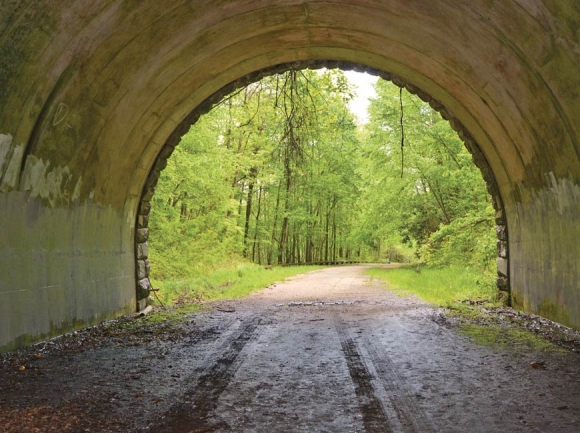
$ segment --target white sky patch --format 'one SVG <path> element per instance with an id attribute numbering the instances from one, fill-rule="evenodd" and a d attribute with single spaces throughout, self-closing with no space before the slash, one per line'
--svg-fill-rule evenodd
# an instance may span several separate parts
<path id="1" fill-rule="evenodd" d="M 356 117 L 360 124 L 365 124 L 368 122 L 369 118 L 367 110 L 370 103 L 369 98 L 377 97 L 373 85 L 377 82 L 378 77 L 366 73 L 362 73 L 351 71 L 344 71 L 345 75 L 351 84 L 355 87 L 356 97 L 348 104 L 351 111 Z"/>

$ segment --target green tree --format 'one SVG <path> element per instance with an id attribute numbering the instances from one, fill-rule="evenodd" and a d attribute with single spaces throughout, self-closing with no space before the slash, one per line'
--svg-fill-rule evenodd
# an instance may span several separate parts
<path id="1" fill-rule="evenodd" d="M 396 221 L 398 231 L 404 241 L 417 247 L 417 253 L 424 259 L 435 264 L 470 263 L 488 269 L 493 260 L 493 214 L 489 197 L 483 180 L 460 139 L 445 120 L 420 99 L 401 90 L 383 80 L 379 80 L 376 86 L 377 96 L 370 104 L 370 121 L 365 131 L 366 137 L 364 141 L 367 173 L 372 173 L 372 180 L 367 177 L 369 185 L 366 191 L 367 198 L 380 204 L 369 210 L 370 218 L 362 221 L 371 221 L 374 225 L 361 228 L 360 232 L 375 238 L 375 244 L 384 234 L 383 229 Z M 379 208 L 383 218 L 377 222 Z M 404 147 L 400 142 L 404 135 Z M 453 238 L 452 244 L 446 241 Z"/>
<path id="2" fill-rule="evenodd" d="M 354 93 L 343 73 L 337 70 L 316 71 L 304 70 L 269 77 L 232 93 L 198 121 L 184 137 L 162 174 L 153 203 L 151 219 L 153 272 L 156 277 L 178 277 L 202 272 L 231 261 L 246 260 L 264 264 L 313 262 L 345 259 L 402 260 L 410 247 L 432 264 L 471 263 L 484 268 L 492 255 L 493 245 L 490 203 L 481 177 L 460 140 L 445 121 L 425 103 L 382 80 L 377 83 L 377 96 L 371 103 L 369 124 L 363 129 L 358 128 L 347 106 Z M 404 132 L 404 148 L 400 141 Z"/>

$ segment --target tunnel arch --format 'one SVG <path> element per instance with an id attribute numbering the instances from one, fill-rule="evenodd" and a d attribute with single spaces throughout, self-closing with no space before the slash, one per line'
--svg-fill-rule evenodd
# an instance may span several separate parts
<path id="1" fill-rule="evenodd" d="M 509 2 L 438 0 L 427 2 L 420 0 L 244 0 L 238 1 L 170 0 L 166 2 L 110 0 L 53 2 L 38 0 L 28 3 L 0 5 L 0 192 L 0 351 L 135 310 L 135 224 L 143 189 L 159 156 L 169 151 L 165 145 L 183 134 L 195 109 L 231 83 L 276 66 L 332 60 L 388 72 L 409 89 L 419 89 L 439 103 L 467 142 L 476 142 L 490 169 L 503 203 L 501 218 L 510 226 L 509 261 L 497 263 L 509 278 L 512 302 L 516 306 L 580 328 L 580 244 L 580 157 L 580 97 L 580 8 L 574 0 L 516 0 Z"/>
<path id="2" fill-rule="evenodd" d="M 509 303 L 509 273 L 504 270 L 509 268 L 509 251 L 508 232 L 503 203 L 495 177 L 483 153 L 470 134 L 457 118 L 439 102 L 420 89 L 406 82 L 401 78 L 384 71 L 380 71 L 364 65 L 341 61 L 323 60 L 309 60 L 277 65 L 258 71 L 253 72 L 232 82 L 220 89 L 204 101 L 189 114 L 168 138 L 158 155 L 145 182 L 136 214 L 135 234 L 136 284 L 138 309 L 145 309 L 152 287 L 149 277 L 150 264 L 148 259 L 149 217 L 152 199 L 160 176 L 175 148 L 180 142 L 182 137 L 199 118 L 210 111 L 225 98 L 237 90 L 271 75 L 280 74 L 291 70 L 314 69 L 338 69 L 365 72 L 391 82 L 417 96 L 427 103 L 445 119 L 456 132 L 471 155 L 474 163 L 478 168 L 484 180 L 496 214 L 497 253 L 498 269 L 496 284 L 499 291 L 507 293 Z"/>

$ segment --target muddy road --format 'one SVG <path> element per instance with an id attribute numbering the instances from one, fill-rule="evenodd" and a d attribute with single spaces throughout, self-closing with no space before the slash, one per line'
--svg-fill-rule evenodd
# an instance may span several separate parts
<path id="1" fill-rule="evenodd" d="M 44 354 L 31 351 L 5 359 L 0 380 L 0 431 L 117 431 L 192 432 L 580 432 L 580 355 L 567 351 L 536 352 L 492 349 L 479 346 L 442 320 L 442 313 L 415 299 L 397 297 L 364 276 L 364 266 L 334 267 L 296 277 L 261 291 L 245 299 L 211 304 L 208 310 L 190 315 L 186 323 L 160 336 L 155 329 L 124 339 L 105 337 L 97 344 L 66 347 Z M 540 363 L 543 368 L 531 368 L 531 363 Z"/>

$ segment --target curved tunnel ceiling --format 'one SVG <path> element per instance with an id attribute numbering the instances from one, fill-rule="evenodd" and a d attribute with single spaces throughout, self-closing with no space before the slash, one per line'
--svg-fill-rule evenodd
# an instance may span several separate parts
<path id="1" fill-rule="evenodd" d="M 553 13 L 561 11 L 538 2 L 507 2 L 501 5 L 489 2 L 417 1 L 352 2 L 328 1 L 163 2 L 76 2 L 68 11 L 38 11 L 34 18 L 44 22 L 40 31 L 51 36 L 44 47 L 38 44 L 35 63 L 26 65 L 21 72 L 34 78 L 35 85 L 9 96 L 24 99 L 27 109 L 19 120 L 14 142 L 27 142 L 27 153 L 69 168 L 74 173 L 82 173 L 81 197 L 91 194 L 98 203 L 123 206 L 128 195 L 137 196 L 158 151 L 175 128 L 207 97 L 241 76 L 278 64 L 310 59 L 350 61 L 393 73 L 438 99 L 466 126 L 482 149 L 493 170 L 505 200 L 510 200 L 515 183 L 544 183 L 542 165 L 579 176 L 575 161 L 556 157 L 560 154 L 577 154 L 577 127 L 566 121 L 568 111 L 577 108 L 578 102 L 555 84 L 568 81 L 562 75 L 578 80 L 578 64 L 568 57 L 567 42 Z M 568 63 L 569 70 L 550 68 L 552 58 Z M 62 125 L 52 125 L 58 120 L 59 108 L 68 115 Z M 42 12 L 49 17 L 62 13 L 60 20 L 40 19 Z M 21 41 L 29 50 L 33 41 L 31 36 Z M 554 35 L 546 48 L 546 28 Z M 100 169 L 91 171 L 95 157 Z"/>

